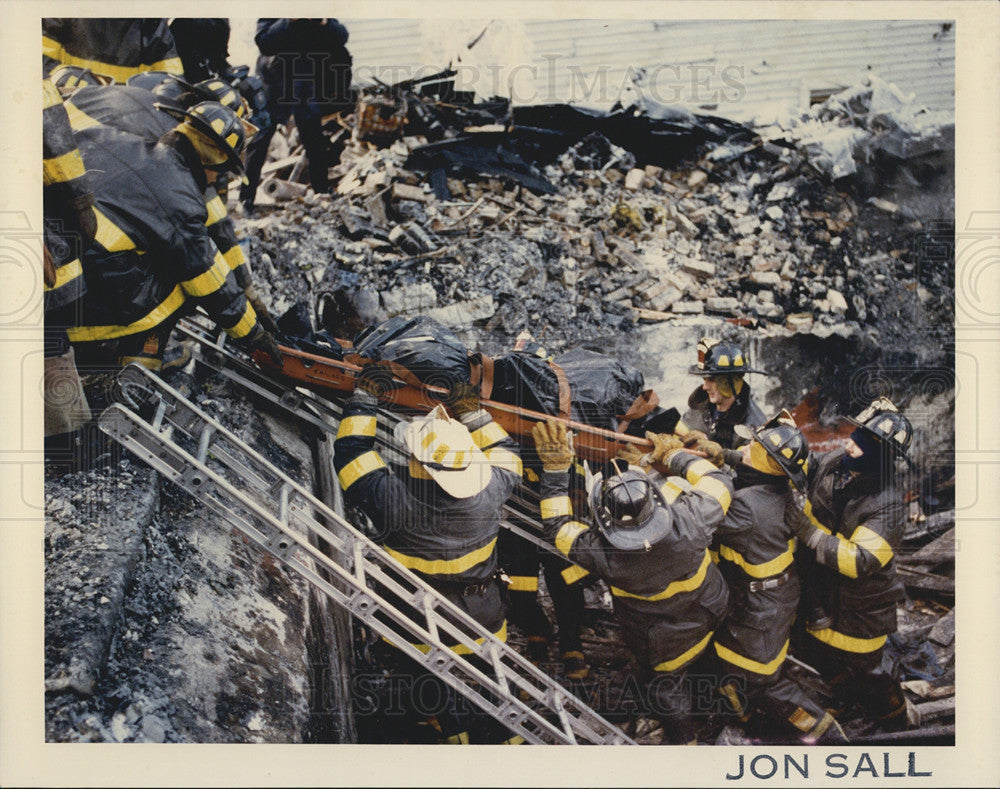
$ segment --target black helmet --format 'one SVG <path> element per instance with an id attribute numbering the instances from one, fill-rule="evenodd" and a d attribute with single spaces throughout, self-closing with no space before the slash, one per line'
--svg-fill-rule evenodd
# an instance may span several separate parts
<path id="1" fill-rule="evenodd" d="M 644 472 L 633 470 L 618 471 L 616 466 L 616 472 L 604 479 L 600 475 L 596 478 L 590 493 L 590 506 L 598 528 L 612 546 L 624 550 L 648 550 L 666 535 L 672 523 L 670 510 L 662 494 Z"/>
<path id="2" fill-rule="evenodd" d="M 913 429 L 908 419 L 900 413 L 894 404 L 887 397 L 880 397 L 874 401 L 855 418 L 848 416 L 844 419 L 874 437 L 880 445 L 888 446 L 892 453 L 903 459 L 912 467 L 914 463 L 907 453 L 912 439 Z"/>
<path id="3" fill-rule="evenodd" d="M 789 412 L 784 409 L 764 425 L 750 430 L 753 437 L 789 478 L 795 487 L 801 491 L 806 491 L 809 451 L 808 443 Z"/>
<path id="4" fill-rule="evenodd" d="M 699 340 L 697 348 L 698 355 L 697 364 L 689 368 L 688 373 L 704 377 L 719 375 L 744 375 L 748 373 L 759 373 L 764 371 L 751 369 L 748 355 L 735 343 L 727 341 L 721 341 L 708 337 L 704 337 Z"/>
<path id="5" fill-rule="evenodd" d="M 171 78 L 173 75 L 164 71 L 145 71 L 131 76 L 127 79 L 125 84 L 130 87 L 135 87 L 147 90 L 152 91 L 163 82 Z"/>
<path id="6" fill-rule="evenodd" d="M 249 110 L 246 102 L 238 91 L 230 84 L 219 78 L 211 78 L 194 84 L 193 88 L 197 95 L 199 101 L 215 101 L 230 109 L 240 118 L 248 118 Z"/>
<path id="7" fill-rule="evenodd" d="M 159 103 L 153 104 L 156 108 L 169 114 L 185 123 L 208 139 L 218 151 L 226 157 L 224 162 L 205 164 L 208 169 L 235 172 L 246 185 L 247 180 L 240 155 L 248 139 L 257 131 L 256 127 L 240 118 L 231 110 L 216 102 L 202 102 L 187 110 Z"/>
<path id="8" fill-rule="evenodd" d="M 179 106 L 186 106 L 194 102 L 202 100 L 191 84 L 179 76 L 168 74 L 159 84 L 152 88 L 152 93 L 162 100 L 173 103 Z"/>
<path id="9" fill-rule="evenodd" d="M 61 93 L 69 92 L 85 86 L 100 86 L 112 84 L 115 80 L 104 75 L 96 74 L 88 68 L 65 64 L 61 64 L 52 69 L 49 75 L 51 81 Z"/>

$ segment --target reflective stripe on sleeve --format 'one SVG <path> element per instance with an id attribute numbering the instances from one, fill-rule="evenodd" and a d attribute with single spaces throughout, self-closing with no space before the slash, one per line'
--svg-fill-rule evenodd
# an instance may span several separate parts
<path id="1" fill-rule="evenodd" d="M 568 495 L 548 498 L 540 500 L 540 512 L 542 519 L 546 519 L 572 515 L 572 505 Z"/>
<path id="2" fill-rule="evenodd" d="M 893 558 L 893 550 L 889 543 L 880 535 L 863 525 L 859 525 L 851 537 L 851 541 L 876 557 L 880 565 L 884 566 Z"/>
<path id="3" fill-rule="evenodd" d="M 573 565 L 561 571 L 561 575 L 565 583 L 568 585 L 572 584 L 585 577 L 590 573 L 583 568 L 577 565 Z"/>
<path id="4" fill-rule="evenodd" d="M 206 203 L 207 217 L 205 224 L 207 228 L 211 226 L 227 216 L 227 212 L 223 203 L 220 197 L 217 195 Z"/>
<path id="5" fill-rule="evenodd" d="M 476 446 L 482 449 L 489 447 L 503 440 L 508 437 L 507 433 L 499 424 L 491 421 L 482 427 L 472 432 L 471 436 Z"/>
<path id="6" fill-rule="evenodd" d="M 403 566 L 429 575 L 452 575 L 467 571 L 490 558 L 495 548 L 497 537 L 487 544 L 464 555 L 451 559 L 430 559 L 404 554 L 385 545 L 385 550 Z"/>
<path id="7" fill-rule="evenodd" d="M 676 657 L 670 660 L 662 662 L 656 665 L 653 670 L 656 672 L 668 672 L 673 671 L 683 666 L 695 658 L 705 649 L 714 633 L 714 631 L 710 631 L 705 637 L 692 647 Z"/>
<path id="8" fill-rule="evenodd" d="M 871 653 L 885 645 L 888 637 L 884 635 L 872 638 L 862 638 L 849 636 L 835 631 L 831 628 L 819 630 L 807 630 L 808 633 L 820 641 L 835 648 L 854 653 Z"/>
<path id="9" fill-rule="evenodd" d="M 740 553 L 726 545 L 721 545 L 719 549 L 719 556 L 737 565 L 748 574 L 756 578 L 765 578 L 781 573 L 793 562 L 796 540 L 793 538 L 788 541 L 788 549 L 778 556 L 766 562 L 755 564 L 748 562 Z"/>
<path id="10" fill-rule="evenodd" d="M 102 125 L 98 120 L 90 116 L 74 105 L 70 99 L 64 102 L 71 127 L 74 131 L 81 131 L 96 126 Z"/>
<path id="11" fill-rule="evenodd" d="M 730 664 L 757 674 L 766 675 L 772 675 L 780 668 L 786 657 L 790 641 L 786 640 L 778 655 L 770 661 L 763 663 L 748 658 L 716 642 L 714 643 L 715 651 L 721 659 Z"/>
<path id="12" fill-rule="evenodd" d="M 336 436 L 338 440 L 347 436 L 361 436 L 372 437 L 376 436 L 377 420 L 375 416 L 367 415 L 353 415 L 345 418 L 341 420 Z"/>
<path id="13" fill-rule="evenodd" d="M 56 269 L 56 282 L 52 287 L 44 286 L 44 290 L 49 291 L 57 290 L 82 275 L 82 265 L 80 259 L 75 259 Z"/>
<path id="14" fill-rule="evenodd" d="M 582 523 L 571 520 L 562 525 L 555 538 L 555 546 L 561 553 L 568 556 L 573 544 L 579 535 L 587 531 L 589 527 Z"/>
<path id="15" fill-rule="evenodd" d="M 509 591 L 522 592 L 538 592 L 538 576 L 529 576 L 509 575 L 510 581 L 508 588 Z"/>
<path id="16" fill-rule="evenodd" d="M 711 561 L 710 552 L 706 550 L 704 557 L 697 571 L 689 578 L 672 582 L 661 592 L 651 595 L 634 594 L 613 586 L 611 588 L 612 594 L 619 597 L 625 597 L 653 601 L 663 600 L 681 593 L 692 591 L 698 588 L 705 579 Z"/>
<path id="17" fill-rule="evenodd" d="M 74 149 L 60 156 L 49 158 L 43 160 L 43 185 L 67 182 L 83 176 L 86 172 L 82 158 L 78 149 Z"/>
<path id="18" fill-rule="evenodd" d="M 339 471 L 338 476 L 342 489 L 346 490 L 364 475 L 386 467 L 385 463 L 375 451 L 369 451 L 360 455 Z"/>
<path id="19" fill-rule="evenodd" d="M 238 323 L 234 326 L 225 330 L 228 335 L 236 340 L 249 334 L 257 322 L 257 316 L 252 306 L 247 302 L 243 316 Z"/>
<path id="20" fill-rule="evenodd" d="M 694 490 L 705 492 L 717 501 L 725 512 L 727 511 L 731 502 L 731 493 L 724 483 L 718 479 L 706 476 L 698 480 L 694 485 Z"/>
<path id="21" fill-rule="evenodd" d="M 490 464 L 498 468 L 509 471 L 520 477 L 522 473 L 522 462 L 520 457 L 512 451 L 503 448 L 496 447 L 487 449 L 483 453 Z"/>
<path id="22" fill-rule="evenodd" d="M 220 253 L 216 252 L 213 261 L 213 265 L 206 271 L 191 279 L 181 282 L 184 289 L 191 295 L 195 297 L 203 297 L 215 292 L 223 285 L 230 270 L 228 263 Z"/>
<path id="23" fill-rule="evenodd" d="M 240 266 L 246 264 L 246 258 L 241 247 L 237 244 L 232 247 L 228 250 L 222 253 L 230 269 L 234 271 Z"/>
<path id="24" fill-rule="evenodd" d="M 827 535 L 831 535 L 832 531 L 820 522 L 815 516 L 813 512 L 811 502 L 807 500 L 804 506 L 803 511 L 814 526 Z"/>
<path id="25" fill-rule="evenodd" d="M 95 207 L 94 212 L 97 222 L 97 231 L 95 239 L 103 248 L 109 252 L 125 251 L 135 249 L 135 244 L 128 235 L 103 213 Z"/>
<path id="26" fill-rule="evenodd" d="M 857 546 L 839 537 L 837 539 L 837 560 L 838 570 L 841 574 L 851 578 L 858 578 L 857 563 Z"/>
<path id="27" fill-rule="evenodd" d="M 163 322 L 179 308 L 184 304 L 185 296 L 180 286 L 176 286 L 168 297 L 145 316 L 129 325 L 68 327 L 67 334 L 71 342 L 84 342 L 101 341 L 134 334 L 149 330 Z"/>

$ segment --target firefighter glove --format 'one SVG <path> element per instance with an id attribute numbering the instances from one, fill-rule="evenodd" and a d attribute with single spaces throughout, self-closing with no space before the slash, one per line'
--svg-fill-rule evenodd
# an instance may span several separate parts
<path id="1" fill-rule="evenodd" d="M 460 416 L 464 414 L 472 413 L 480 409 L 480 393 L 478 387 L 468 382 L 458 381 L 449 390 L 446 401 L 456 415 Z"/>
<path id="2" fill-rule="evenodd" d="M 258 322 L 254 330 L 249 337 L 248 342 L 248 348 L 251 354 L 257 351 L 261 351 L 267 354 L 273 363 L 279 367 L 283 366 L 284 360 L 277 343 L 272 334 L 268 331 Z"/>
<path id="3" fill-rule="evenodd" d="M 544 470 L 548 472 L 566 472 L 570 467 L 574 457 L 571 434 L 567 431 L 565 423 L 557 420 L 551 419 L 546 422 L 538 422 L 531 431 L 535 444 L 536 450 Z"/>
<path id="4" fill-rule="evenodd" d="M 704 453 L 707 459 L 716 467 L 721 468 L 726 461 L 723 447 L 718 443 L 705 438 L 696 441 L 689 445 L 685 441 L 685 447 L 692 450 Z"/>
<path id="5" fill-rule="evenodd" d="M 675 435 L 666 433 L 658 434 L 647 431 L 646 438 L 653 443 L 654 447 L 650 455 L 650 461 L 652 464 L 661 463 L 666 463 L 670 456 L 679 450 L 683 449 L 684 445 L 682 439 Z"/>
<path id="6" fill-rule="evenodd" d="M 634 444 L 630 444 L 625 445 L 616 455 L 616 459 L 621 459 L 633 466 L 638 466 L 648 471 L 650 467 L 649 454 L 643 452 Z"/>
<path id="7" fill-rule="evenodd" d="M 822 533 L 806 514 L 804 510 L 807 500 L 806 495 L 789 485 L 785 495 L 785 507 L 784 520 L 786 525 L 802 543 L 811 549 L 816 549 L 822 537 Z"/>
<path id="8" fill-rule="evenodd" d="M 708 437 L 704 432 L 697 430 L 690 430 L 684 434 L 683 433 L 682 439 L 684 447 L 689 448 L 694 447 L 699 441 L 707 441 Z"/>

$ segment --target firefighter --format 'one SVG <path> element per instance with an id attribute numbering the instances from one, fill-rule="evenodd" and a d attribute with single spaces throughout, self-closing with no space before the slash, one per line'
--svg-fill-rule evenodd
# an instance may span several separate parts
<path id="1" fill-rule="evenodd" d="M 46 456 L 50 459 L 71 460 L 85 441 L 80 429 L 90 421 L 91 414 L 66 333 L 66 327 L 73 324 L 78 303 L 86 289 L 81 259 L 83 251 L 93 240 L 97 227 L 90 181 L 59 93 L 51 81 L 43 79 L 43 273 L 45 324 L 44 333 L 44 429 Z"/>
<path id="2" fill-rule="evenodd" d="M 231 30 L 228 18 L 182 18 L 171 19 L 169 27 L 182 63 L 184 77 L 192 83 L 226 75 L 231 68 L 228 62 L 228 48 Z"/>
<path id="3" fill-rule="evenodd" d="M 885 642 L 897 630 L 896 605 L 905 599 L 904 587 L 896 574 L 894 556 L 902 539 L 908 511 L 896 476 L 896 461 L 900 458 L 913 465 L 907 453 L 912 437 L 912 426 L 889 399 L 881 396 L 856 418 L 846 417 L 856 428 L 843 448 L 815 456 L 810 462 L 807 498 L 798 494 L 786 514 L 803 550 L 815 555 L 826 622 L 813 621 L 806 626 L 806 659 L 829 680 L 839 707 L 861 702 L 870 716 L 891 725 L 905 725 L 906 702 L 899 682 L 883 657 Z"/>
<path id="4" fill-rule="evenodd" d="M 373 536 L 396 560 L 419 575 L 445 597 L 502 640 L 506 640 L 505 609 L 497 576 L 496 546 L 504 504 L 522 473 L 521 462 L 513 441 L 479 404 L 478 390 L 470 384 L 455 385 L 452 409 L 457 419 L 452 418 L 438 405 L 429 415 L 398 424 L 396 436 L 409 453 L 407 467 L 394 474 L 374 449 L 378 396 L 389 389 L 386 369 L 369 363 L 359 375 L 354 395 L 347 401 L 334 446 L 335 465 L 347 505 L 358 509 L 370 519 Z M 465 744 L 470 742 L 470 717 L 444 708 L 435 715 L 445 742 Z M 512 739 L 509 732 L 487 724 L 485 736 L 492 741 Z M 455 706 L 454 693 L 441 684 L 441 693 Z"/>
<path id="5" fill-rule="evenodd" d="M 805 489 L 809 447 L 788 411 L 783 411 L 760 428 L 737 428 L 737 432 L 748 432 L 752 439 L 738 451 L 740 458 L 728 458 L 735 473 L 733 500 L 716 535 L 715 548 L 719 567 L 730 588 L 731 610 L 712 641 L 722 692 L 736 715 L 747 716 L 754 707 L 807 743 L 847 741 L 835 719 L 782 672 L 798 604 L 800 585 L 794 558 L 795 539 L 784 518 L 787 484 Z"/>
<path id="6" fill-rule="evenodd" d="M 310 184 L 315 193 L 329 192 L 328 170 L 331 158 L 322 129 L 323 115 L 349 108 L 352 58 L 346 47 L 349 31 L 336 19 L 258 18 L 255 41 L 261 54 L 256 69 L 266 83 L 269 97 L 268 115 L 271 126 L 263 129 L 251 146 L 247 164 L 248 182 L 241 191 L 240 199 L 248 213 L 252 213 L 255 196 L 269 145 L 278 124 L 284 124 L 293 115 L 308 161 Z"/>
<path id="7" fill-rule="evenodd" d="M 762 372 L 751 368 L 748 355 L 736 343 L 703 337 L 697 345 L 697 363 L 687 371 L 703 378 L 703 383 L 689 397 L 687 410 L 675 429 L 678 434 L 685 435 L 690 432 L 687 444 L 704 437 L 721 445 L 723 449 L 734 449 L 743 442 L 734 432 L 736 425 L 743 424 L 758 428 L 767 419 L 752 397 L 749 384 L 744 381 L 745 374 Z"/>
<path id="8" fill-rule="evenodd" d="M 78 355 L 100 369 L 135 361 L 158 370 L 169 333 L 185 310 L 200 304 L 223 330 L 250 349 L 261 349 L 280 362 L 278 347 L 261 323 L 208 231 L 204 191 L 224 172 L 243 173 L 239 153 L 253 128 L 218 103 L 204 102 L 187 111 L 163 107 L 181 122 L 155 142 L 97 124 L 77 133 L 84 164 L 93 173 L 97 223 L 97 238 L 82 260 L 87 287 L 78 324 L 67 331 Z"/>
<path id="9" fill-rule="evenodd" d="M 167 106 L 177 111 L 204 101 L 217 101 L 230 109 L 241 118 L 246 119 L 247 106 L 238 93 L 220 80 L 209 80 L 192 86 L 174 75 L 150 72 L 131 79 L 127 85 L 89 86 L 78 89 L 65 102 L 74 130 L 81 131 L 96 125 L 105 125 L 155 142 L 177 124 L 175 118 L 161 108 Z M 277 326 L 257 291 L 248 261 L 238 240 L 235 226 L 228 212 L 217 181 L 204 189 L 204 199 L 207 212 L 207 231 L 234 274 L 238 286 L 243 289 L 260 322 L 272 335 L 278 332 Z"/>
<path id="10" fill-rule="evenodd" d="M 183 71 L 166 18 L 42 18 L 43 73 L 47 75 L 59 63 L 87 68 L 98 74 L 107 76 L 123 84 L 131 76 L 146 71 L 163 71 L 180 75 Z"/>
<path id="11" fill-rule="evenodd" d="M 642 471 L 619 460 L 607 477 L 598 476 L 590 492 L 589 503 L 597 530 L 574 518 L 568 487 L 568 472 L 575 455 L 564 423 L 554 420 L 536 425 L 532 434 L 542 465 L 542 512 L 547 535 L 568 559 L 606 581 L 611 589 L 615 612 L 623 628 L 625 641 L 635 658 L 646 686 L 648 707 L 661 721 L 666 742 L 689 743 L 696 739 L 691 717 L 692 694 L 686 675 L 689 668 L 704 652 L 726 612 L 728 589 L 708 550 L 715 530 L 729 508 L 733 487 L 727 475 L 705 460 L 683 450 L 682 441 L 676 436 L 647 434 L 656 445 L 651 460 L 669 468 L 671 474 L 686 478 L 686 489 L 671 476 L 659 487 Z"/>

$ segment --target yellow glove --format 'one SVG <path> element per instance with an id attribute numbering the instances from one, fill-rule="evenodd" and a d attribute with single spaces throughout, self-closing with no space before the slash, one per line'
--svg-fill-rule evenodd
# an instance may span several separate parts
<path id="1" fill-rule="evenodd" d="M 538 422 L 531 431 L 534 440 L 537 453 L 545 471 L 554 472 L 563 472 L 569 470 L 574 457 L 571 436 L 568 432 L 564 423 L 555 419 L 551 419 L 546 422 Z"/>
<path id="2" fill-rule="evenodd" d="M 691 448 L 699 442 L 708 440 L 708 436 L 704 432 L 697 430 L 690 430 L 681 436 L 685 448 Z"/>
<path id="3" fill-rule="evenodd" d="M 646 438 L 653 443 L 654 448 L 650 454 L 650 461 L 652 464 L 661 463 L 666 463 L 670 455 L 679 450 L 683 449 L 684 445 L 681 438 L 672 434 L 658 434 L 646 431 Z"/>
<path id="4" fill-rule="evenodd" d="M 615 455 L 616 459 L 621 459 L 634 466 L 638 466 L 648 471 L 650 466 L 648 453 L 642 453 L 635 444 L 627 444 Z"/>
<path id="5" fill-rule="evenodd" d="M 696 451 L 703 452 L 708 460 L 719 469 L 725 462 L 724 449 L 718 442 L 711 441 L 706 438 L 697 441 L 691 445 L 686 445 L 686 448 Z"/>

